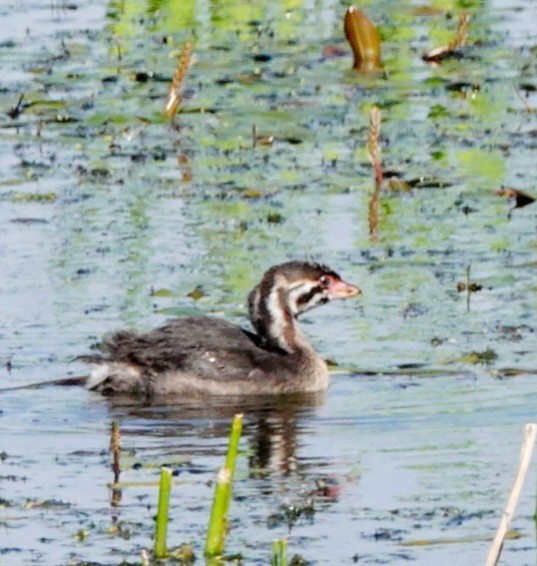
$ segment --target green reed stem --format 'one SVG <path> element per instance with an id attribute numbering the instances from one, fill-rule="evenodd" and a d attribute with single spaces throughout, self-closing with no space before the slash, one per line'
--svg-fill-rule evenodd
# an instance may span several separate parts
<path id="1" fill-rule="evenodd" d="M 172 471 L 168 468 L 162 466 L 160 474 L 159 496 L 155 534 L 155 543 L 154 550 L 155 558 L 159 559 L 167 556 L 167 547 L 166 543 L 169 511 L 169 502 L 172 480 Z"/>
<path id="2" fill-rule="evenodd" d="M 231 478 L 230 481 L 230 486 L 225 511 L 225 516 L 224 518 L 227 522 L 227 517 L 231 499 L 232 484 L 234 477 L 236 460 L 238 452 L 239 443 L 242 431 L 243 421 L 243 414 L 236 414 L 234 417 L 230 433 L 228 449 L 225 466 L 229 470 Z"/>
<path id="3" fill-rule="evenodd" d="M 272 549 L 272 553 L 271 566 L 287 566 L 287 541 L 286 537 L 281 539 L 277 539 L 273 541 Z"/>
<path id="4" fill-rule="evenodd" d="M 226 508 L 228 504 L 229 495 L 231 487 L 231 474 L 228 468 L 224 465 L 220 470 L 217 476 L 212 508 L 208 527 L 206 544 L 205 549 L 205 557 L 213 557 L 221 555 L 223 552 L 227 524 L 226 519 Z"/>
<path id="5" fill-rule="evenodd" d="M 238 414 L 234 417 L 231 429 L 225 467 L 221 468 L 217 476 L 215 491 L 207 535 L 205 550 L 205 557 L 211 557 L 220 556 L 223 552 L 225 539 L 227 532 L 227 518 L 231 500 L 232 486 L 239 443 L 242 430 L 243 418 L 243 414 Z"/>

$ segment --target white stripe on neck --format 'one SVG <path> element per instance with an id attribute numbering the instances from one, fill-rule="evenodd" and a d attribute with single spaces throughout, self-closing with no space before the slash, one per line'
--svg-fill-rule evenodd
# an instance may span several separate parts
<path id="1" fill-rule="evenodd" d="M 294 313 L 289 309 L 288 305 L 283 302 L 281 296 L 281 290 L 287 288 L 287 280 L 281 276 L 276 276 L 269 294 L 265 300 L 265 305 L 270 321 L 267 327 L 270 338 L 278 344 L 281 348 L 290 353 L 294 352 L 293 345 L 289 344 L 285 338 L 289 325 L 286 313 L 287 311 L 291 316 L 291 325 L 293 328 L 293 335 L 295 332 L 293 321 Z"/>

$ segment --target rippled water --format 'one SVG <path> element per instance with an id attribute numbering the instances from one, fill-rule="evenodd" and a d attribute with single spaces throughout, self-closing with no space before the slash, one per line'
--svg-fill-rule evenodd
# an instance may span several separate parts
<path id="1" fill-rule="evenodd" d="M 535 421 L 537 405 L 535 335 L 537 245 L 535 204 L 519 209 L 494 193 L 502 184 L 535 193 L 535 69 L 535 5 L 530 2 L 501 1 L 471 5 L 470 45 L 463 58 L 432 68 L 421 61 L 422 52 L 449 39 L 456 22 L 439 12 L 420 16 L 410 2 L 378 2 L 362 6 L 380 26 L 388 78 L 359 78 L 349 69 L 351 57 L 322 59 L 323 46 L 335 44 L 345 48 L 340 21 L 346 8 L 332 2 L 275 4 L 98 2 L 88 5 L 37 1 L 2 5 L 0 109 L 0 387 L 9 388 L 84 373 L 85 367 L 74 360 L 105 332 L 123 326 L 147 328 L 173 316 L 195 312 L 216 314 L 242 324 L 245 295 L 270 263 L 313 254 L 363 289 L 363 299 L 325 306 L 303 319 L 304 329 L 323 355 L 338 363 L 328 395 L 319 399 L 193 402 L 161 407 L 116 406 L 77 387 L 14 390 L 0 393 L 0 564 L 139 563 L 141 549 L 151 548 L 156 499 L 158 464 L 169 463 L 179 472 L 173 491 L 169 546 L 191 541 L 201 558 L 215 474 L 223 461 L 231 417 L 239 409 L 246 417 L 226 551 L 243 554 L 246 563 L 268 564 L 272 539 L 288 536 L 289 551 L 314 564 L 483 563 L 513 480 L 525 423 Z M 381 196 L 380 242 L 369 241 L 368 204 L 373 180 L 365 148 L 370 105 L 381 106 L 383 164 L 406 178 L 435 177 L 434 185 Z M 522 536 L 505 544 L 501 564 L 535 564 L 535 465 L 512 525 Z M 182 110 L 174 128 L 161 116 L 177 55 L 186 39 L 193 42 L 197 60 L 187 76 Z M 121 480 L 130 484 L 112 498 L 108 431 L 113 420 L 120 421 L 125 459 Z M 271 147 L 252 147 L 252 125 L 277 139 Z M 466 282 L 468 265 L 471 280 L 483 286 L 468 299 L 456 286 Z M 16 119 L 7 115 L 23 92 L 28 105 Z M 203 292 L 197 301 L 189 294 L 197 287 Z"/>

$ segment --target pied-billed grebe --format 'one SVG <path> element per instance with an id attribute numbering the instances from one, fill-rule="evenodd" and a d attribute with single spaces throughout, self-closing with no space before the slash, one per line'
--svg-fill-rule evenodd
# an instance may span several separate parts
<path id="1" fill-rule="evenodd" d="M 270 268 L 249 295 L 249 315 L 256 334 L 216 318 L 206 317 L 186 317 L 168 321 L 164 325 L 146 333 L 120 331 L 107 338 L 98 347 L 102 354 L 81 357 L 94 365 L 87 383 L 88 388 L 106 395 L 121 395 L 151 397 L 175 395 L 242 395 L 273 394 L 323 391 L 328 387 L 329 377 L 326 365 L 303 336 L 296 320 L 301 313 L 334 299 L 353 297 L 361 292 L 359 288 L 343 281 L 339 275 L 326 266 L 302 261 L 292 261 Z"/>

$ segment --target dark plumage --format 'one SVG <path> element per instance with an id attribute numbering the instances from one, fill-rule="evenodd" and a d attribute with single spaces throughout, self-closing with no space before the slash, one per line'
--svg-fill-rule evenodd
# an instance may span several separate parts
<path id="1" fill-rule="evenodd" d="M 328 374 L 326 365 L 301 334 L 296 319 L 299 314 L 333 299 L 353 296 L 360 292 L 358 288 L 342 281 L 336 273 L 327 267 L 307 262 L 292 261 L 270 268 L 249 295 L 249 316 L 257 335 L 214 317 L 187 317 L 169 321 L 160 327 L 146 333 L 123 330 L 109 336 L 98 347 L 100 354 L 81 358 L 94 366 L 86 387 L 107 395 L 125 395 L 149 397 L 167 395 L 196 395 L 201 394 L 246 395 L 322 391 L 328 387 Z"/>

